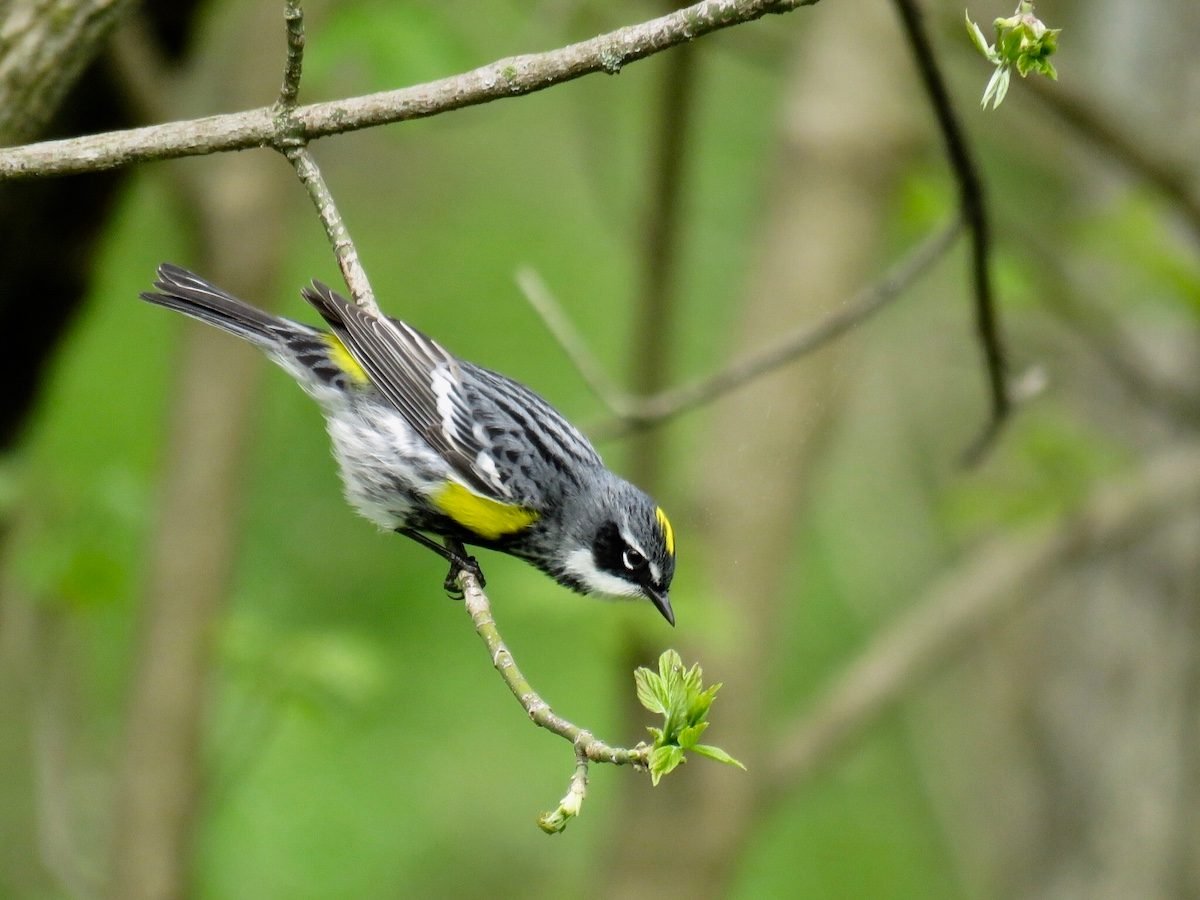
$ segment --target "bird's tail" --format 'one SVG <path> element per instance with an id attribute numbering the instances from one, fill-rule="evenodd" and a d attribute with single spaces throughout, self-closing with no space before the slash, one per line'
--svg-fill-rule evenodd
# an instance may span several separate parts
<path id="1" fill-rule="evenodd" d="M 179 312 L 227 331 L 265 348 L 278 347 L 283 333 L 291 330 L 290 323 L 255 308 L 181 267 L 165 262 L 158 269 L 157 292 L 141 292 L 140 297 L 147 301 Z"/>

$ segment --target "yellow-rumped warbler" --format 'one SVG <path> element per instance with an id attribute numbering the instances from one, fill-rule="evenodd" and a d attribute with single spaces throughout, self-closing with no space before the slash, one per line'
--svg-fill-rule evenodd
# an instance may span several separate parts
<path id="1" fill-rule="evenodd" d="M 331 333 L 259 311 L 181 267 L 163 263 L 153 291 L 140 297 L 219 327 L 257 345 L 300 383 L 322 408 L 350 505 L 379 526 L 406 535 L 450 560 L 449 588 L 459 568 L 479 569 L 462 546 L 467 543 L 520 557 L 578 593 L 647 598 L 673 626 L 674 616 L 668 595 L 675 568 L 674 534 L 666 515 L 644 492 L 609 471 L 587 439 L 544 400 L 522 384 L 461 359 L 405 323 L 354 305 L 319 282 L 301 292 L 331 327 Z M 442 537 L 444 547 L 427 534 Z"/>

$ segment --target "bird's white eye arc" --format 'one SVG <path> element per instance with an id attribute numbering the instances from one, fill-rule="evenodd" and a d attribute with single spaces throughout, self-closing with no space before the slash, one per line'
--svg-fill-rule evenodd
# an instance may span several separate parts
<path id="1" fill-rule="evenodd" d="M 627 548 L 622 555 L 622 562 L 626 569 L 632 572 L 637 571 L 645 567 L 647 560 L 640 552 L 631 548 Z"/>

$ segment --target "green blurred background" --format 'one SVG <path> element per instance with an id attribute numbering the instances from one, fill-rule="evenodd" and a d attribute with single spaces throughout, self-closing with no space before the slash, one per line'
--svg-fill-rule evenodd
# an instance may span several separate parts
<path id="1" fill-rule="evenodd" d="M 1015 379 L 1042 384 L 975 468 L 958 462 L 988 417 L 963 241 L 895 305 L 838 343 L 653 432 L 599 444 L 607 463 L 651 488 L 672 516 L 679 542 L 675 632 L 643 606 L 583 601 L 510 558 L 483 557 L 497 622 L 528 677 L 557 711 L 614 744 L 633 745 L 652 721 L 633 707 L 633 669 L 672 645 L 722 683 L 707 737 L 747 764 L 747 774 L 695 758 L 656 789 L 638 773 L 595 765 L 582 817 L 553 839 L 533 825 L 566 789 L 570 749 L 530 724 L 495 674 L 461 607 L 441 594 L 442 562 L 356 517 L 343 502 L 318 412 L 286 376 L 234 341 L 135 300 L 165 259 L 216 277 L 263 259 L 255 302 L 312 322 L 297 292 L 308 279 L 340 280 L 313 209 L 284 161 L 263 151 L 139 166 L 125 185 L 94 259 L 89 297 L 61 341 L 17 447 L 3 459 L 3 592 L 0 614 L 0 896 L 84 896 L 107 877 L 130 760 L 129 718 L 146 648 L 146 609 L 190 544 L 170 543 L 173 483 L 189 478 L 173 413 L 208 375 L 196 359 L 232 360 L 235 464 L 187 497 L 221 496 L 215 564 L 193 573 L 217 600 L 209 611 L 186 893 L 200 898 L 665 896 L 784 897 L 1194 896 L 1197 763 L 1197 517 L 1172 514 L 1145 523 L 1138 538 L 1060 562 L 968 639 L 931 656 L 931 671 L 812 767 L 781 767 L 787 736 L 840 672 L 984 548 L 1068 528 L 1097 492 L 1196 439 L 1200 289 L 1196 221 L 1110 143 L 1019 82 L 998 112 L 977 109 L 989 68 L 971 50 L 953 4 L 929 3 L 929 26 L 985 177 L 994 220 L 997 291 Z M 956 190 L 892 8 L 830 2 L 716 34 L 608 75 L 425 120 L 320 141 L 313 146 L 383 305 L 458 353 L 528 383 L 583 427 L 609 418 L 516 287 L 514 270 L 528 264 L 542 276 L 613 378 L 627 388 L 681 383 L 836 310 L 954 212 Z M 382 2 L 310 3 L 304 102 L 438 79 L 511 54 L 559 46 L 657 13 L 650 3 Z M 1197 16 L 1186 2 L 1134 21 L 1115 4 L 1038 5 L 1048 24 L 1062 26 L 1061 85 L 1152 159 L 1176 160 L 1195 191 L 1198 60 L 1173 51 Z M 278 86 L 283 40 L 275 3 L 203 3 L 176 81 L 161 88 L 173 118 L 268 104 Z M 220 398 L 197 427 L 222 432 Z M 970 11 L 982 23 L 1011 10 L 993 3 Z M 677 216 L 656 244 L 655 209 Z M 647 309 L 657 303 L 665 325 L 646 335 Z"/>

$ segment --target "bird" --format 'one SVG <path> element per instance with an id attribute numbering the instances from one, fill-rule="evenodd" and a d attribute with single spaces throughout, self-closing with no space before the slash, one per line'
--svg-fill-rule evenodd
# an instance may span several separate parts
<path id="1" fill-rule="evenodd" d="M 445 588 L 458 596 L 458 573 L 469 570 L 484 584 L 482 571 L 467 546 L 502 552 L 531 564 L 563 586 L 581 594 L 648 600 L 672 627 L 676 621 L 669 594 L 675 570 L 675 534 L 666 513 L 647 494 L 609 469 L 586 437 L 544 399 L 522 383 L 458 357 L 408 323 L 349 301 L 316 279 L 300 293 L 327 325 L 325 330 L 259 310 L 183 267 L 164 262 L 157 270 L 156 290 L 139 293 L 143 300 L 179 312 L 249 341 L 292 376 L 321 408 L 349 505 L 380 528 L 397 532 L 438 553 L 451 564 Z"/>

